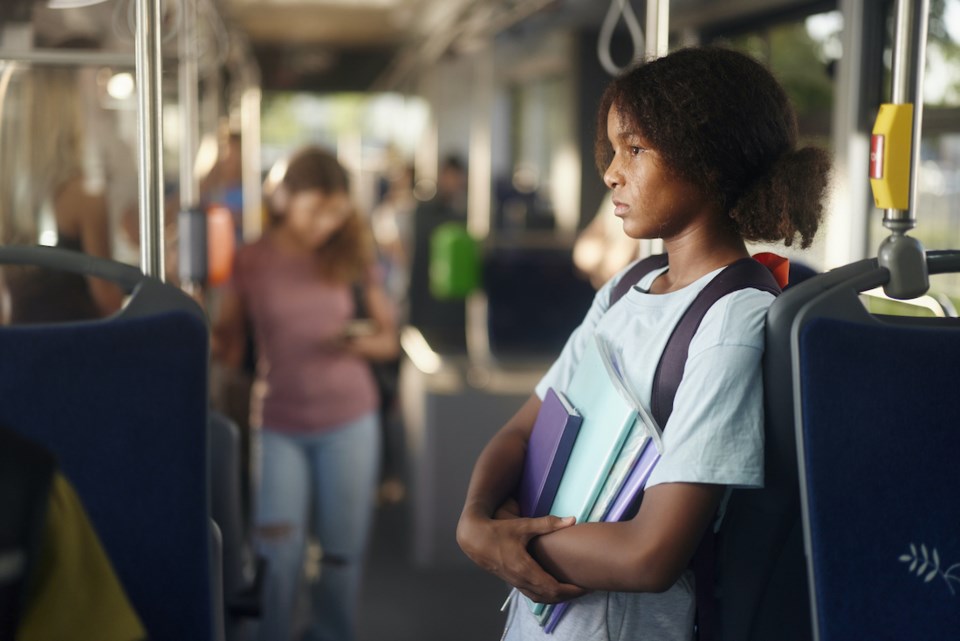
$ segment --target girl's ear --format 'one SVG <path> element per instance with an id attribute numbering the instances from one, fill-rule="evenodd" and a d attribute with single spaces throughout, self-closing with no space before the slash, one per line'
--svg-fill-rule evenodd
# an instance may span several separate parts
<path id="1" fill-rule="evenodd" d="M 287 213 L 287 209 L 290 199 L 289 189 L 282 183 L 278 183 L 269 198 L 272 212 L 277 216 L 283 216 Z"/>

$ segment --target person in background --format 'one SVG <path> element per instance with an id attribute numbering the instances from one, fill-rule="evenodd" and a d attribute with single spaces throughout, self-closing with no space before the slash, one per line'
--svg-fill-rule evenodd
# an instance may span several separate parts
<path id="1" fill-rule="evenodd" d="M 432 295 L 429 284 L 430 254 L 430 241 L 434 231 L 444 223 L 455 222 L 466 224 L 466 201 L 467 171 L 463 161 L 452 155 L 444 159 L 439 170 L 436 193 L 433 198 L 418 205 L 414 213 L 413 238 L 413 254 L 411 258 L 409 293 L 409 324 L 419 329 L 438 352 L 465 350 L 465 306 L 463 301 L 451 301 L 439 300 Z"/>
<path id="2" fill-rule="evenodd" d="M 18 641 L 137 641 L 147 638 L 144 628 L 127 597 L 73 487 L 58 470 L 52 455 L 45 449 L 11 430 L 0 427 L 0 639 Z"/>
<path id="3" fill-rule="evenodd" d="M 395 359 L 399 346 L 393 308 L 382 285 L 366 221 L 359 216 L 350 200 L 347 173 L 334 157 L 318 148 L 305 148 L 292 156 L 268 201 L 274 223 L 261 239 L 242 248 L 237 254 L 232 283 L 224 294 L 214 334 L 214 355 L 228 365 L 239 366 L 244 352 L 246 326 L 253 327 L 257 357 L 257 377 L 252 394 L 251 423 L 260 428 L 261 474 L 256 504 L 257 539 L 268 565 L 260 638 L 264 641 L 289 641 L 295 635 L 292 626 L 309 530 L 314 529 L 323 553 L 319 580 L 313 587 L 307 638 L 326 641 L 351 641 L 354 637 L 357 600 L 365 550 L 372 519 L 380 451 L 379 401 L 369 362 Z M 368 319 L 357 319 L 357 307 L 366 307 Z M 352 292 L 359 288 L 361 301 Z"/>
<path id="4" fill-rule="evenodd" d="M 612 206 L 612 195 L 608 192 L 595 216 L 576 238 L 573 250 L 573 259 L 575 267 L 588 278 L 594 289 L 598 289 L 625 267 L 639 257 L 643 257 L 640 252 L 640 242 L 622 233 L 618 219 L 608 214 Z"/>
<path id="5" fill-rule="evenodd" d="M 412 252 L 413 218 L 416 202 L 413 192 L 414 171 L 412 166 L 405 164 L 394 169 L 388 176 L 387 188 L 381 200 L 371 213 L 371 226 L 387 271 L 386 278 L 387 288 L 398 307 L 401 324 L 406 317 L 406 306 L 410 277 L 410 261 Z"/>
<path id="6" fill-rule="evenodd" d="M 99 257 L 111 258 L 108 205 L 103 183 L 88 166 L 89 146 L 84 129 L 84 112 L 77 76 L 73 69 L 44 66 L 33 67 L 15 78 L 15 66 L 7 66 L 2 72 L 10 78 L 0 84 L 5 92 L 0 98 L 0 226 L 3 244 L 35 244 L 39 241 Z M 13 323 L 50 322 L 103 317 L 119 310 L 122 300 L 121 290 L 115 285 L 101 279 L 33 267 L 6 267 Z"/>
<path id="7" fill-rule="evenodd" d="M 243 242 L 243 219 L 242 150 L 240 133 L 231 131 L 223 135 L 218 143 L 219 148 L 216 161 L 210 171 L 200 182 L 201 201 L 204 207 L 216 204 L 225 207 L 230 211 L 235 232 L 235 238 L 238 245 Z"/>

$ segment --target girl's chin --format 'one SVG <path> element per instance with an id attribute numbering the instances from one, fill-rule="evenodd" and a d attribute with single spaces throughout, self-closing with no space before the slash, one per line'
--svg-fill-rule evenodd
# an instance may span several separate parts
<path id="1" fill-rule="evenodd" d="M 648 231 L 632 223 L 628 220 L 623 220 L 622 230 L 631 239 L 636 240 L 651 239 L 655 237 L 648 232 Z"/>

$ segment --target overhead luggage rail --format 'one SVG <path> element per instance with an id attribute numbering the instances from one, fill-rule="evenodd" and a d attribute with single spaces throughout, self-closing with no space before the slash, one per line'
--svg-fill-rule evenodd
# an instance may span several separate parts
<path id="1" fill-rule="evenodd" d="M 116 52 L 92 51 L 81 49 L 0 49 L 0 61 L 63 66 L 86 66 L 90 65 L 116 67 L 135 67 L 135 58 L 128 53 Z"/>

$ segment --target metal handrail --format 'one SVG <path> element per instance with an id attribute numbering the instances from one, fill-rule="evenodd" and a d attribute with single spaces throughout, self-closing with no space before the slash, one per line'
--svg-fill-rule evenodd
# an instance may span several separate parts
<path id="1" fill-rule="evenodd" d="M 141 266 L 143 273 L 164 280 L 164 241 L 163 214 L 164 210 L 161 102 L 162 98 L 161 18 L 160 0 L 137 0 L 137 25 L 135 45 L 137 82 L 138 132 L 139 140 L 138 157 Z"/>
<path id="2" fill-rule="evenodd" d="M 888 208 L 884 210 L 883 225 L 892 232 L 881 244 L 878 250 L 878 263 L 889 270 L 890 277 L 883 291 L 892 298 L 900 300 L 918 297 L 929 289 L 929 280 L 923 245 L 916 238 L 906 235 L 916 224 L 915 214 L 916 198 L 916 178 L 919 159 L 923 96 L 922 89 L 928 24 L 929 0 L 897 0 L 896 7 L 895 37 L 893 53 L 891 98 L 894 104 L 913 104 L 913 114 L 909 169 L 907 206 L 905 210 Z"/>

